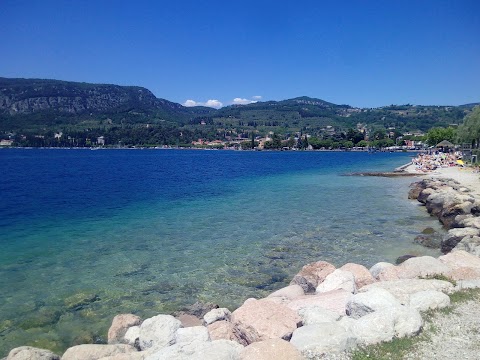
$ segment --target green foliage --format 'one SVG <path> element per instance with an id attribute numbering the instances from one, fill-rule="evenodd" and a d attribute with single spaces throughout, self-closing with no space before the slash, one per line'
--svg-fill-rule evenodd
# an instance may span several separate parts
<path id="1" fill-rule="evenodd" d="M 457 284 L 455 280 L 445 275 L 441 274 L 435 274 L 433 275 L 429 275 L 422 277 L 418 277 L 421 279 L 429 279 L 440 280 L 450 282 L 454 287 Z"/>
<path id="2" fill-rule="evenodd" d="M 367 129 L 374 146 L 381 147 L 390 145 L 387 133 L 394 132 L 396 138 L 400 133 L 412 130 L 426 131 L 433 127 L 445 127 L 453 123 L 459 123 L 473 106 L 469 105 L 458 107 L 396 105 L 373 109 L 359 109 L 344 105 L 337 105 L 320 99 L 301 97 L 280 101 L 259 102 L 247 105 L 232 105 L 218 110 L 205 107 L 186 107 L 154 96 L 149 90 L 140 87 L 68 82 L 53 80 L 0 78 L 0 96 L 9 100 L 0 103 L 0 132 L 11 138 L 14 132 L 16 144 L 24 146 L 86 146 L 89 142 L 95 145 L 95 137 L 104 136 L 108 145 L 122 144 L 141 145 L 186 145 L 199 138 L 206 140 L 242 138 L 250 138 L 250 134 L 264 136 L 271 131 L 281 138 L 267 144 L 268 148 L 280 148 L 283 140 L 302 134 L 299 142 L 300 148 L 307 148 L 310 144 L 314 149 L 350 147 L 364 140 L 364 134 L 356 129 L 359 123 Z M 53 132 L 61 132 L 76 140 L 53 139 Z M 465 129 L 470 129 L 471 120 L 469 116 L 464 123 Z M 11 104 L 16 104 L 19 111 L 12 112 Z M 282 146 L 294 147 L 288 139 Z M 305 138 L 306 133 L 312 137 Z"/>
<path id="3" fill-rule="evenodd" d="M 470 143 L 476 148 L 480 148 L 480 106 L 476 106 L 470 113 L 465 116 L 463 123 L 458 130 L 458 138 L 461 143 Z"/>
<path id="4" fill-rule="evenodd" d="M 456 135 L 456 131 L 454 128 L 450 127 L 446 128 L 439 127 L 435 127 L 431 129 L 427 133 L 426 137 L 426 141 L 430 146 L 434 146 L 441 142 L 441 141 L 446 140 L 450 142 L 455 143 Z"/>

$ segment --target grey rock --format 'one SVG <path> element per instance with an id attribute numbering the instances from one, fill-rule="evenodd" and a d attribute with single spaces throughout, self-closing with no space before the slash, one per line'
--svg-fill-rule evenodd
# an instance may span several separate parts
<path id="1" fill-rule="evenodd" d="M 450 305 L 450 300 L 449 296 L 441 292 L 433 290 L 424 290 L 410 295 L 409 306 L 419 311 L 424 311 L 443 308 Z"/>
<path id="2" fill-rule="evenodd" d="M 340 319 L 341 316 L 337 313 L 320 307 L 310 307 L 308 308 L 304 308 L 299 310 L 298 312 L 301 318 L 302 318 L 302 322 L 304 326 L 309 325 L 328 322 L 332 323 Z"/>
<path id="3" fill-rule="evenodd" d="M 373 287 L 365 292 L 359 293 L 353 296 L 346 306 L 346 312 L 351 318 L 358 319 L 372 312 L 397 307 L 401 305 L 397 298 L 388 291 L 378 287 Z"/>
<path id="4" fill-rule="evenodd" d="M 323 282 L 326 277 L 335 270 L 335 266 L 327 262 L 323 261 L 319 261 L 317 262 L 308 264 L 302 267 L 300 271 L 293 279 L 290 283 L 290 285 L 300 285 L 303 289 L 305 294 L 314 293 L 319 283 Z"/>
<path id="5" fill-rule="evenodd" d="M 224 320 L 226 321 L 230 321 L 231 317 L 231 312 L 226 308 L 216 308 L 218 309 L 213 309 L 206 313 L 203 318 L 206 325 L 208 325 L 216 321 Z"/>
<path id="6" fill-rule="evenodd" d="M 369 271 L 373 277 L 374 278 L 378 280 L 379 274 L 385 270 L 385 269 L 394 267 L 396 266 L 392 264 L 387 262 L 379 262 L 372 266 Z"/>
<path id="7" fill-rule="evenodd" d="M 395 336 L 399 338 L 412 336 L 417 335 L 420 333 L 423 327 L 423 320 L 419 312 L 415 309 L 406 306 L 402 306 L 394 309 L 394 313 L 395 317 Z"/>
<path id="8" fill-rule="evenodd" d="M 60 356 L 59 356 L 48 350 L 27 346 L 22 346 L 13 349 L 10 351 L 6 359 L 7 360 L 60 360 Z"/>
<path id="9" fill-rule="evenodd" d="M 157 316 L 144 320 L 140 327 L 139 345 L 141 350 L 145 350 L 149 348 L 160 348 L 174 344 L 176 339 L 176 332 L 181 326 L 181 322 L 170 315 L 157 315 Z"/>
<path id="10" fill-rule="evenodd" d="M 336 323 L 324 323 L 320 324 L 310 325 L 301 327 L 294 331 L 290 343 L 300 350 L 303 356 L 309 359 L 319 357 L 325 354 L 344 352 L 353 348 L 356 344 L 356 339 L 352 333 Z"/>
<path id="11" fill-rule="evenodd" d="M 142 321 L 140 317 L 132 314 L 119 314 L 114 317 L 111 325 L 108 332 L 108 343 L 111 344 L 120 343 L 124 343 L 124 336 L 127 331 L 130 327 L 140 325 Z"/>
<path id="12" fill-rule="evenodd" d="M 480 236 L 480 229 L 472 228 L 456 228 L 454 229 L 450 229 L 447 234 L 443 238 L 441 246 L 441 250 L 443 253 L 447 253 L 451 251 L 464 237 L 469 236 Z"/>
<path id="13" fill-rule="evenodd" d="M 208 331 L 206 327 L 202 326 L 195 326 L 197 327 L 179 328 L 176 332 L 176 343 L 180 343 L 185 342 L 189 343 L 195 341 L 210 341 L 210 336 Z"/>
<path id="14" fill-rule="evenodd" d="M 294 284 L 280 289 L 270 294 L 267 298 L 278 297 L 286 298 L 289 300 L 291 300 L 299 296 L 301 296 L 305 294 L 303 289 L 300 285 L 296 284 Z"/>
<path id="15" fill-rule="evenodd" d="M 123 338 L 124 343 L 134 346 L 135 346 L 135 344 L 139 343 L 140 331 L 140 326 L 131 326 L 126 332 Z"/>
<path id="16" fill-rule="evenodd" d="M 299 350 L 290 343 L 281 339 L 271 339 L 254 343 L 244 348 L 240 355 L 240 360 L 300 360 L 304 359 Z"/>
<path id="17" fill-rule="evenodd" d="M 377 282 L 366 286 L 359 290 L 361 293 L 369 291 L 373 288 L 381 288 L 386 290 L 392 294 L 402 304 L 408 304 L 410 295 L 417 292 L 425 290 L 437 290 L 448 294 L 452 292 L 454 288 L 453 284 L 447 281 L 440 280 L 418 279 L 405 279 L 401 280 L 397 280 Z"/>
<path id="18" fill-rule="evenodd" d="M 243 346 L 233 341 L 225 340 L 216 340 L 211 342 L 195 341 L 191 343 L 180 343 L 160 349 L 156 352 L 146 357 L 145 360 L 207 360 L 235 360 L 239 359 Z"/>
<path id="19" fill-rule="evenodd" d="M 457 244 L 453 250 L 453 251 L 462 250 L 463 250 L 476 256 L 480 257 L 480 236 L 467 235 Z"/>
<path id="20" fill-rule="evenodd" d="M 102 358 L 116 355 L 121 354 L 136 353 L 137 351 L 134 347 L 124 344 L 110 344 L 106 345 L 94 344 L 84 344 L 72 347 L 66 350 L 61 359 L 64 360 L 96 360 Z"/>
<path id="21" fill-rule="evenodd" d="M 370 345 L 392 340 L 395 334 L 395 322 L 396 318 L 393 312 L 389 309 L 383 309 L 368 314 L 353 322 L 350 327 L 353 334 L 356 338 L 359 345 Z"/>
<path id="22" fill-rule="evenodd" d="M 446 265 L 437 259 L 430 256 L 423 256 L 421 257 L 416 257 L 408 259 L 398 266 L 397 276 L 401 279 L 411 279 L 419 277 L 424 277 L 436 275 L 446 275 L 451 269 Z"/>
<path id="23" fill-rule="evenodd" d="M 330 291 L 343 289 L 351 293 L 357 293 L 357 288 L 355 282 L 355 278 L 353 274 L 349 271 L 339 270 L 341 269 L 335 269 L 332 273 L 328 275 L 322 283 L 320 283 L 316 289 L 316 293 L 325 293 Z"/>

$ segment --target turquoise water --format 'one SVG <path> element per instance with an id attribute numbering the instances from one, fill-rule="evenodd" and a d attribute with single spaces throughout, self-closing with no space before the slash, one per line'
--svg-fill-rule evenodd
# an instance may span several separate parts
<path id="1" fill-rule="evenodd" d="M 233 309 L 249 297 L 260 297 L 287 284 L 296 272 L 307 262 L 325 260 L 339 266 L 349 261 L 370 266 L 379 261 L 393 261 L 405 253 L 439 255 L 411 242 L 426 227 L 441 228 L 417 203 L 407 200 L 408 187 L 413 178 L 393 178 L 342 176 L 346 173 L 364 170 L 390 170 L 410 161 L 409 154 L 320 152 L 248 152 L 169 150 L 35 150 L 1 149 L 0 156 L 4 174 L 0 181 L 2 200 L 0 207 L 0 287 L 2 294 L 0 305 L 0 357 L 11 348 L 26 344 L 50 348 L 59 352 L 75 343 L 104 341 L 111 320 L 115 314 L 127 312 L 146 317 L 175 310 L 198 301 L 211 301 Z"/>

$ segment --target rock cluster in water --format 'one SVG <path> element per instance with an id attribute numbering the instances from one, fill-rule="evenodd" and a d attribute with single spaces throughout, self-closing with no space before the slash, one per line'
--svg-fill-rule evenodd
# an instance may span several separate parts
<path id="1" fill-rule="evenodd" d="M 440 246 L 443 253 L 447 253 L 454 249 L 460 249 L 479 256 L 480 254 L 480 200 L 471 195 L 469 189 L 461 186 L 458 182 L 448 179 L 425 179 L 413 184 L 409 193 L 409 198 L 416 199 L 423 204 L 431 215 L 436 216 L 448 231 L 444 238 L 440 242 Z M 426 235 L 422 241 L 428 241 L 429 237 Z"/>
<path id="2" fill-rule="evenodd" d="M 178 313 L 174 316 L 161 314 L 144 320 L 133 314 L 116 315 L 108 332 L 108 344 L 87 344 L 70 347 L 61 357 L 46 350 L 29 347 L 20 347 L 12 350 L 6 359 L 79 360 L 117 360 L 132 359 L 145 360 L 168 359 L 301 359 L 317 358 L 326 354 L 336 354 L 352 350 L 356 347 L 416 335 L 421 332 L 423 324 L 421 312 L 448 306 L 450 302 L 448 294 L 463 288 L 480 287 L 480 258 L 463 250 L 457 250 L 437 258 L 427 256 L 410 258 L 399 265 L 381 262 L 368 269 L 361 265 L 350 263 L 338 268 L 327 262 L 320 261 L 304 266 L 287 287 L 280 289 L 261 299 L 247 299 L 242 306 L 232 312 L 228 309 L 211 306 L 202 307 L 198 305 L 190 312 Z M 433 276 L 457 280 L 455 287 L 450 281 L 434 279 Z"/>
<path id="3" fill-rule="evenodd" d="M 359 346 L 368 345 L 403 337 L 414 336 L 421 332 L 423 324 L 421 312 L 446 307 L 451 303 L 448 294 L 466 288 L 480 287 L 480 203 L 455 181 L 443 180 L 423 180 L 412 185 L 409 197 L 418 200 L 450 230 L 441 243 L 442 251 L 447 254 L 436 258 L 428 256 L 406 258 L 400 265 L 381 262 L 368 269 L 361 265 L 350 263 L 338 268 L 328 262 L 320 261 L 305 265 L 287 287 L 280 289 L 261 299 L 248 299 L 235 311 L 209 304 L 195 304 L 190 310 L 168 315 L 161 314 L 144 320 L 133 314 L 116 315 L 108 332 L 108 344 L 87 344 L 70 347 L 61 357 L 49 351 L 31 347 L 14 348 L 8 355 L 7 360 L 29 359 L 34 360 L 101 360 L 213 359 L 286 360 L 319 358 L 325 355 L 347 352 Z"/>

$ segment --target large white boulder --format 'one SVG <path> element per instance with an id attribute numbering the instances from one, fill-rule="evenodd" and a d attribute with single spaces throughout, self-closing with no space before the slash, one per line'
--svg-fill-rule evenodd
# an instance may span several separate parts
<path id="1" fill-rule="evenodd" d="M 347 263 L 340 268 L 340 270 L 348 271 L 352 273 L 354 276 L 355 280 L 355 284 L 357 288 L 358 289 L 364 286 L 372 283 L 376 281 L 370 272 L 365 266 L 353 263 Z"/>
<path id="2" fill-rule="evenodd" d="M 146 357 L 145 360 L 207 360 L 234 360 L 239 359 L 240 354 L 243 349 L 243 346 L 233 341 L 225 340 L 216 340 L 210 342 L 198 341 L 194 341 L 190 343 L 179 343 L 166 347 L 162 348 Z"/>
<path id="3" fill-rule="evenodd" d="M 450 305 L 450 300 L 449 296 L 441 292 L 433 290 L 424 290 L 410 295 L 409 306 L 419 311 L 424 311 L 443 308 Z"/>
<path id="4" fill-rule="evenodd" d="M 418 310 L 411 308 L 407 306 L 402 306 L 395 309 L 394 313 L 395 317 L 395 336 L 399 338 L 417 335 L 420 333 L 423 327 L 423 320 Z"/>
<path id="5" fill-rule="evenodd" d="M 349 327 L 356 338 L 359 345 L 369 345 L 392 340 L 395 334 L 395 322 L 396 318 L 393 311 L 389 309 L 383 309 L 368 314 L 349 324 Z"/>
<path id="6" fill-rule="evenodd" d="M 298 274 L 294 276 L 293 280 L 290 283 L 290 285 L 300 285 L 303 289 L 305 293 L 313 293 L 318 285 L 320 283 L 331 273 L 335 270 L 335 266 L 327 262 L 323 261 L 319 261 L 317 262 L 308 264 L 302 267 L 302 268 Z"/>
<path id="7" fill-rule="evenodd" d="M 139 340 L 140 334 L 140 326 L 133 326 L 129 328 L 128 329 L 123 337 L 123 339 L 125 343 L 133 346 L 135 343 L 138 338 Z"/>
<path id="8" fill-rule="evenodd" d="M 269 301 L 263 300 L 248 299 L 244 304 L 232 313 L 232 321 L 238 339 L 244 346 L 254 342 L 275 338 L 279 338 L 288 339 L 301 322 L 301 319 L 297 313 L 286 306 Z"/>
<path id="9" fill-rule="evenodd" d="M 337 269 L 327 276 L 323 282 L 318 285 L 316 289 L 316 293 L 323 293 L 335 290 L 343 289 L 351 293 L 356 293 L 357 289 L 355 283 L 355 278 L 353 274 L 349 271 L 339 270 L 341 269 Z"/>
<path id="10" fill-rule="evenodd" d="M 328 322 L 332 323 L 340 319 L 341 316 L 337 313 L 330 310 L 319 307 L 310 307 L 308 308 L 304 308 L 298 311 L 301 318 L 304 326 L 309 325 Z"/>
<path id="11" fill-rule="evenodd" d="M 267 298 L 278 297 L 285 298 L 289 300 L 291 300 L 299 296 L 301 296 L 305 294 L 303 289 L 300 285 L 296 284 L 294 284 L 280 289 L 274 292 L 267 296 Z"/>
<path id="12" fill-rule="evenodd" d="M 430 256 L 423 256 L 421 257 L 416 257 L 410 258 L 405 261 L 398 266 L 397 276 L 401 279 L 413 279 L 419 277 L 424 277 L 436 275 L 445 275 L 452 269 L 437 259 Z"/>
<path id="13" fill-rule="evenodd" d="M 357 319 L 375 311 L 397 307 L 401 305 L 399 301 L 388 291 L 384 289 L 376 287 L 374 287 L 367 291 L 354 295 L 347 304 L 346 309 L 346 314 L 353 318 Z"/>
<path id="14" fill-rule="evenodd" d="M 410 295 L 417 292 L 425 290 L 437 290 L 448 294 L 454 290 L 453 284 L 447 281 L 430 279 L 405 279 L 401 280 L 394 280 L 377 282 L 366 286 L 359 290 L 361 293 L 369 291 L 374 288 L 380 288 L 388 291 L 393 295 L 403 304 L 408 304 Z"/>
<path id="15" fill-rule="evenodd" d="M 22 346 L 13 349 L 10 351 L 6 359 L 7 360 L 60 360 L 60 356 L 59 356 L 48 350 L 27 346 Z"/>
<path id="16" fill-rule="evenodd" d="M 202 326 L 195 326 L 193 327 L 183 328 L 179 328 L 176 332 L 176 338 L 175 336 L 176 343 L 185 342 L 189 343 L 195 341 L 210 341 L 210 336 L 208 331 L 206 327 Z"/>
<path id="17" fill-rule="evenodd" d="M 323 323 L 305 326 L 304 326 L 295 330 L 290 341 L 290 343 L 300 350 L 303 356 L 307 358 L 319 358 L 324 354 L 339 353 L 352 349 L 356 344 L 356 339 L 352 333 L 336 323 Z"/>
<path id="18" fill-rule="evenodd" d="M 300 360 L 304 359 L 298 349 L 289 342 L 281 339 L 272 339 L 254 343 L 249 345 L 243 349 L 240 354 L 240 360 Z"/>
<path id="19" fill-rule="evenodd" d="M 137 350 L 133 347 L 129 345 L 123 344 L 110 344 L 106 345 L 94 344 L 85 344 L 81 345 L 74 346 L 66 350 L 62 357 L 62 360 L 94 360 L 99 359 L 105 357 L 112 356 L 120 354 L 137 353 Z"/>
<path id="20" fill-rule="evenodd" d="M 139 345 L 141 350 L 145 350 L 153 347 L 156 348 L 160 348 L 174 344 L 176 340 L 176 331 L 182 326 L 179 320 L 170 315 L 158 315 L 144 320 L 140 327 Z"/>
<path id="21" fill-rule="evenodd" d="M 396 266 L 390 263 L 386 262 L 379 262 L 371 267 L 369 271 L 374 279 L 378 281 L 386 281 L 391 280 L 398 279 L 397 273 L 398 269 Z"/>
<path id="22" fill-rule="evenodd" d="M 325 293 L 318 294 L 312 295 L 306 295 L 296 298 L 288 303 L 286 306 L 298 312 L 302 309 L 306 308 L 315 307 L 319 307 L 333 311 L 343 316 L 345 313 L 346 305 L 347 303 L 353 295 L 349 291 L 343 290 L 336 290 Z"/>

